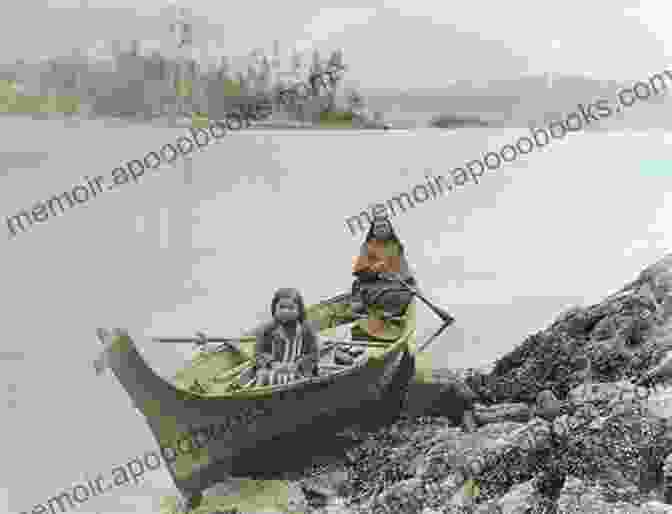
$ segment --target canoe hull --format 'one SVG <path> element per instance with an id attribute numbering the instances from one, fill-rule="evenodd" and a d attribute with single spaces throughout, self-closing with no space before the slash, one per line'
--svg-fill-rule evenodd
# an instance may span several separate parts
<path id="1" fill-rule="evenodd" d="M 332 375 L 311 378 L 281 390 L 260 394 L 253 389 L 213 396 L 207 396 L 175 386 L 157 375 L 146 362 L 127 333 L 117 329 L 103 336 L 105 360 L 137 407 L 143 414 L 161 450 L 161 454 L 177 487 L 185 498 L 192 497 L 235 472 L 235 462 L 255 447 L 283 436 L 298 433 L 317 425 L 337 431 L 355 422 L 363 412 L 375 412 L 399 385 L 399 376 L 408 375 L 409 345 L 415 334 L 414 318 L 412 326 L 382 354 Z"/>

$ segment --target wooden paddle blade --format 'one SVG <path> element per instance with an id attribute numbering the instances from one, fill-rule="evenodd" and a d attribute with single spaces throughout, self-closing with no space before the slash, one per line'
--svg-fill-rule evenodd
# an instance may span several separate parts
<path id="1" fill-rule="evenodd" d="M 110 334 L 111 333 L 107 330 L 102 328 L 97 328 L 96 331 L 96 335 L 98 339 L 101 344 L 105 344 L 106 340 L 106 339 Z"/>
<path id="2" fill-rule="evenodd" d="M 426 305 L 439 317 L 446 323 L 451 323 L 454 321 L 454 317 L 445 310 L 431 302 L 421 294 L 415 290 L 415 295 Z"/>
<path id="3" fill-rule="evenodd" d="M 105 357 L 106 355 L 104 351 L 93 361 L 93 365 L 97 376 L 101 375 L 105 370 L 107 367 L 107 365 Z"/>
<path id="4" fill-rule="evenodd" d="M 437 331 L 435 334 L 434 334 L 424 343 L 417 349 L 416 353 L 420 353 L 426 349 L 447 327 L 453 324 L 455 320 L 453 319 L 452 321 L 444 323 Z"/>
<path id="5" fill-rule="evenodd" d="M 105 347 L 101 352 L 97 358 L 93 361 L 93 365 L 97 376 L 101 375 L 108 367 L 107 358 L 107 348 Z M 101 344 L 106 345 L 111 334 L 108 330 L 101 328 L 96 328 L 96 336 Z"/>
<path id="6" fill-rule="evenodd" d="M 416 296 L 432 310 L 439 317 L 446 323 L 452 323 L 455 319 L 448 312 L 431 302 L 423 295 L 420 292 L 417 288 L 412 286 L 408 284 L 403 280 L 399 280 L 399 283 L 407 290 Z"/>
<path id="7" fill-rule="evenodd" d="M 443 309 L 439 307 L 434 305 L 433 309 L 438 316 L 447 324 L 451 324 L 456 320 L 453 316 Z"/>

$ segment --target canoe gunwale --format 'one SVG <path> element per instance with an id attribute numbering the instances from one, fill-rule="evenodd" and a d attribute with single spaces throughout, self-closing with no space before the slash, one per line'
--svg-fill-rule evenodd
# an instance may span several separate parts
<path id="1" fill-rule="evenodd" d="M 415 332 L 415 312 L 411 313 L 407 311 L 406 318 L 402 331 L 397 339 L 392 341 L 384 341 L 390 343 L 379 356 L 366 355 L 352 365 L 325 375 L 316 377 L 308 377 L 296 380 L 288 384 L 280 384 L 240 389 L 221 392 L 215 394 L 209 393 L 202 394 L 196 391 L 173 384 L 178 389 L 187 391 L 203 400 L 245 400 L 266 399 L 278 394 L 295 391 L 329 383 L 337 380 L 344 379 L 370 365 L 377 365 L 385 360 L 386 356 L 399 351 L 401 347 L 411 339 Z M 253 360 L 248 360 L 225 372 L 228 378 L 219 382 L 231 382 L 254 366 Z M 310 306 L 307 310 L 334 303 L 342 302 L 350 297 L 350 293 L 344 293 Z M 323 332 L 336 327 L 328 327 L 319 332 Z M 202 361 L 199 365 L 204 365 L 207 361 Z M 246 355 L 245 351 L 241 351 L 242 355 Z M 217 378 L 213 378 L 213 382 L 217 382 Z M 217 358 L 214 353 L 211 358 Z M 408 351 L 412 351 L 409 346 Z"/>
<path id="2" fill-rule="evenodd" d="M 250 400 L 267 398 L 279 393 L 291 392 L 312 386 L 330 383 L 356 373 L 377 361 L 382 362 L 389 354 L 398 352 L 401 348 L 412 335 L 413 329 L 407 330 L 405 329 L 401 336 L 395 341 L 379 356 L 371 356 L 367 355 L 351 366 L 320 377 L 309 377 L 297 380 L 289 384 L 281 384 L 230 391 L 214 394 L 203 394 L 175 385 L 176 389 L 187 391 L 203 400 L 223 400 L 227 399 L 238 400 L 242 399 Z M 254 364 L 249 361 L 239 365 L 240 371 L 231 370 L 231 376 L 236 377 L 251 368 Z"/>

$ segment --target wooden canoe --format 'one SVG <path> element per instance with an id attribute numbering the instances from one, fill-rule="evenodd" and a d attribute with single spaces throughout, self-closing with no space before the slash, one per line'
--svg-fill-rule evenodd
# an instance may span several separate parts
<path id="1" fill-rule="evenodd" d="M 353 413 L 369 411 L 388 399 L 402 376 L 405 385 L 412 375 L 408 373 L 411 354 L 415 347 L 416 307 L 414 300 L 400 319 L 386 322 L 386 330 L 376 338 L 367 338 L 377 344 L 368 348 L 348 366 L 333 365 L 333 353 L 320 360 L 320 376 L 301 379 L 290 384 L 233 389 L 232 384 L 240 384 L 252 364 L 254 338 L 250 336 L 234 351 L 203 352 L 188 362 L 171 383 L 156 374 L 143 358 L 127 332 L 120 329 L 108 331 L 99 328 L 98 337 L 104 347 L 99 363 L 110 368 L 146 420 L 161 449 L 161 454 L 177 487 L 185 498 L 190 498 L 232 474 L 237 457 L 258 445 L 315 425 L 324 426 L 322 421 L 327 420 L 326 426 L 335 431 L 343 429 Z M 331 338 L 347 327 L 347 320 L 339 319 L 333 313 L 349 303 L 350 297 L 346 293 L 307 308 L 307 317 L 323 336 Z M 351 328 L 352 337 L 361 336 L 368 320 L 358 320 Z"/>

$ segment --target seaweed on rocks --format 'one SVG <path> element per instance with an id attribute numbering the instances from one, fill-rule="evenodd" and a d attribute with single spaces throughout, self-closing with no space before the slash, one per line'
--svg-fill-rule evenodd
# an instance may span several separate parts
<path id="1" fill-rule="evenodd" d="M 598 401 L 586 401 L 579 405 L 572 415 L 565 415 L 557 419 L 554 428 L 559 441 L 554 459 L 565 474 L 574 476 L 586 481 L 595 480 L 601 481 L 613 497 L 636 503 L 662 482 L 661 467 L 663 457 L 672 450 L 672 444 L 665 420 L 648 416 L 642 403 L 635 401 Z"/>
<path id="2" fill-rule="evenodd" d="M 520 401 L 529 402 L 542 390 L 549 389 L 560 398 L 564 398 L 569 391 L 587 378 L 599 381 L 615 381 L 627 378 L 636 378 L 661 359 L 665 352 L 670 349 L 669 345 L 662 345 L 650 340 L 655 331 L 665 320 L 661 315 L 660 307 L 651 295 L 633 294 L 593 305 L 586 308 L 573 307 L 558 318 L 548 329 L 529 336 L 516 348 L 496 361 L 491 375 L 468 383 L 484 400 L 497 402 L 506 401 Z"/>
<path id="3" fill-rule="evenodd" d="M 388 486 L 413 478 L 422 460 L 425 451 L 430 447 L 428 443 L 437 431 L 448 423 L 444 418 L 423 418 L 416 420 L 403 418 L 390 427 L 385 427 L 374 433 L 368 434 L 362 444 L 348 454 L 348 479 L 349 499 L 351 504 L 361 504 L 378 494 Z"/>

